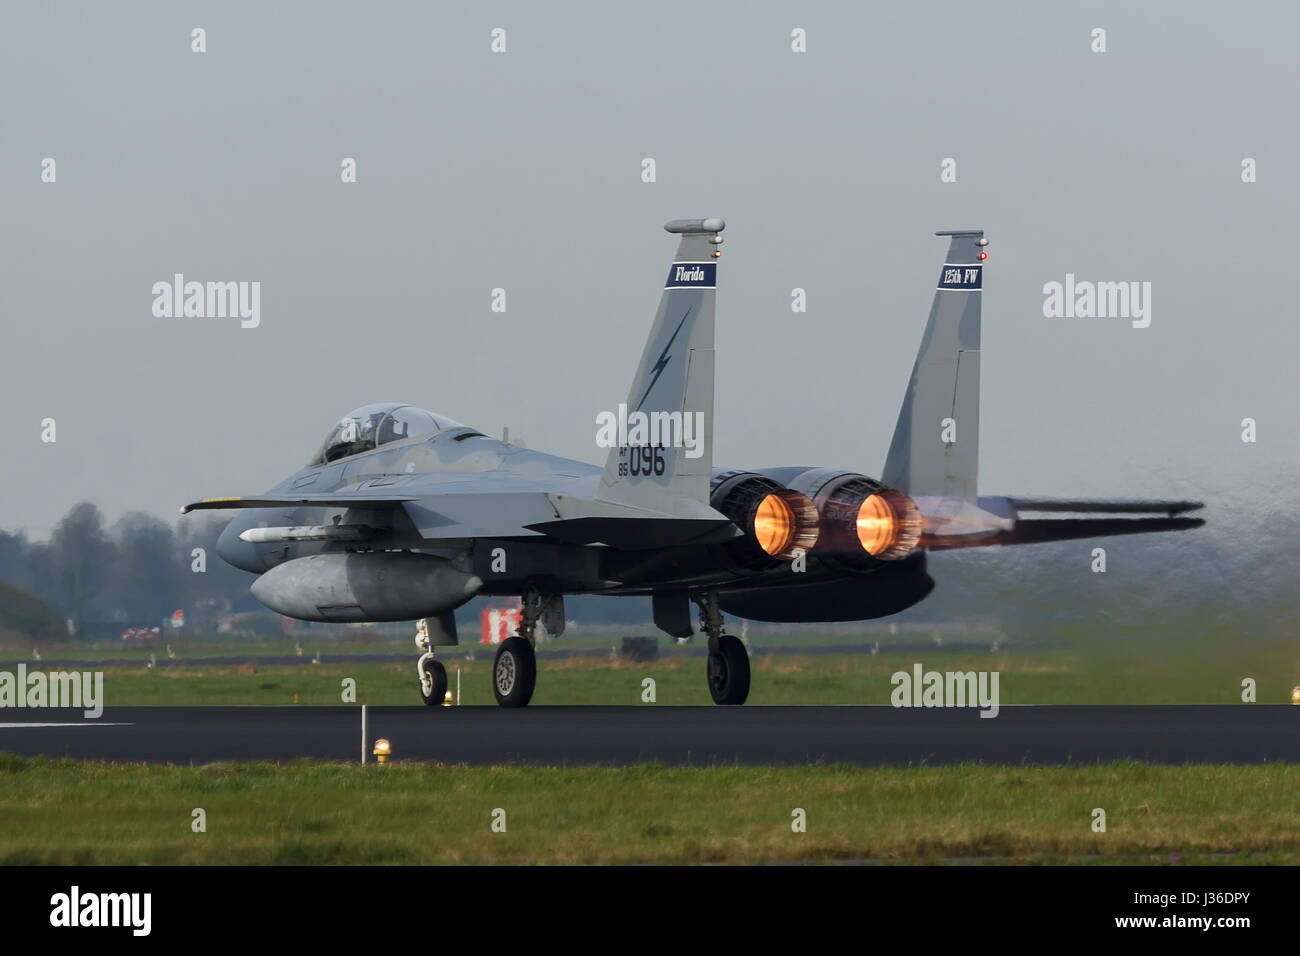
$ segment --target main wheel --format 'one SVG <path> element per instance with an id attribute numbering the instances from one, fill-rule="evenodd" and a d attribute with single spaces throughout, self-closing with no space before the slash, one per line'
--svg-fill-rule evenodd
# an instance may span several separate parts
<path id="1" fill-rule="evenodd" d="M 445 668 L 441 662 L 435 660 L 426 663 L 426 670 L 432 677 L 432 687 L 429 693 L 425 693 L 423 681 L 419 684 L 421 697 L 425 704 L 432 707 L 440 706 L 444 703 L 448 685 L 448 681 Z"/>
<path id="2" fill-rule="evenodd" d="M 500 645 L 495 658 L 493 668 L 493 689 L 498 703 L 504 707 L 522 707 L 528 704 L 534 691 L 536 676 L 535 654 L 532 645 L 522 637 L 510 637 Z"/>
<path id="3" fill-rule="evenodd" d="M 736 636 L 723 634 L 715 641 L 710 641 L 710 651 L 708 656 L 707 673 L 710 692 L 715 703 L 721 705 L 740 705 L 746 701 L 750 685 L 750 666 L 747 650 Z"/>

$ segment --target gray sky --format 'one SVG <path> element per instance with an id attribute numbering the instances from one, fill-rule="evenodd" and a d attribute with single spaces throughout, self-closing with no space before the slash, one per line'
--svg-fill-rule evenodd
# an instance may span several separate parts
<path id="1" fill-rule="evenodd" d="M 407 400 L 499 435 L 504 424 L 535 448 L 599 463 L 593 416 L 624 398 L 676 243 L 660 227 L 670 217 L 724 216 L 729 224 L 720 268 L 715 464 L 831 464 L 879 474 L 945 250 L 934 229 L 981 226 L 992 240 L 985 274 L 981 490 L 987 493 L 1188 496 L 1238 503 L 1258 519 L 1294 494 L 1299 333 L 1288 276 L 1297 210 L 1297 7 L 1285 5 L 1159 4 L 756 4 L 601 4 L 6 4 L 0 23 L 0 148 L 3 491 L 0 526 L 42 538 L 75 500 L 95 499 L 111 520 L 130 508 L 166 516 L 197 496 L 261 492 L 306 462 L 338 415 L 370 401 Z M 234 319 L 154 318 L 151 285 L 178 272 L 190 279 L 261 281 L 261 327 L 242 330 Z M 1044 318 L 1042 285 L 1070 272 L 1081 279 L 1151 281 L 1153 321 Z M 1240 420 L 1258 419 L 1259 443 L 1241 443 Z M 491 28 L 506 29 L 508 53 L 489 53 Z M 808 313 L 790 313 L 791 288 L 807 289 Z M 190 53 L 191 28 L 206 28 L 208 53 Z M 357 158 L 358 183 L 340 183 L 342 158 Z M 1107 29 L 1107 53 L 1089 52 L 1093 27 Z M 490 289 L 507 289 L 507 312 L 490 312 Z M 1258 183 L 1241 183 L 1242 158 L 1258 161 Z M 808 53 L 790 52 L 793 28 L 807 29 Z M 57 443 L 40 442 L 42 418 L 57 419 Z M 56 158 L 57 183 L 40 182 L 42 158 Z M 944 157 L 957 160 L 957 183 L 939 182 Z M 640 182 L 642 158 L 656 159 L 658 182 Z"/>

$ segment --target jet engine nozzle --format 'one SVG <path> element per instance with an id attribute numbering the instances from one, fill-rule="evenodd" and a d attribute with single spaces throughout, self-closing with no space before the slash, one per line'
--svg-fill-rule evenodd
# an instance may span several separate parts
<path id="1" fill-rule="evenodd" d="M 725 515 L 744 532 L 744 536 L 724 546 L 736 563 L 747 569 L 760 570 L 809 551 L 816 545 L 820 531 L 818 512 L 812 500 L 802 493 L 782 486 L 776 481 L 754 473 L 734 472 L 714 478 L 711 506 Z"/>
<path id="2" fill-rule="evenodd" d="M 919 509 L 913 500 L 903 493 L 890 489 L 865 496 L 859 504 L 854 521 L 854 530 L 858 543 L 867 554 L 882 560 L 897 560 L 914 551 L 921 537 L 922 521 Z"/>
<path id="3" fill-rule="evenodd" d="M 762 473 L 811 500 L 819 516 L 820 534 L 812 554 L 819 560 L 841 570 L 867 572 L 880 568 L 883 562 L 895 561 L 915 551 L 921 539 L 922 519 L 919 508 L 910 497 L 864 475 L 825 468 L 777 468 Z"/>
<path id="4" fill-rule="evenodd" d="M 756 501 L 750 521 L 750 531 L 764 552 L 777 559 L 789 559 L 801 551 L 805 553 L 815 545 L 819 534 L 818 515 L 812 501 L 801 493 L 782 488 L 770 490 Z"/>

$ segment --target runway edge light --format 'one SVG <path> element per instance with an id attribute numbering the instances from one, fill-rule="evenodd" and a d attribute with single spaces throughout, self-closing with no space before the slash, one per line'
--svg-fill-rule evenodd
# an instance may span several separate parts
<path id="1" fill-rule="evenodd" d="M 372 753 L 376 758 L 379 764 L 385 764 L 391 753 L 391 743 L 385 738 L 380 738 L 375 741 Z"/>

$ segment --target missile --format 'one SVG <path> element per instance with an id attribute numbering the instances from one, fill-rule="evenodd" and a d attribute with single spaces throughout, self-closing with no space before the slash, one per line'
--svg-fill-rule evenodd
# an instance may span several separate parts
<path id="1" fill-rule="evenodd" d="M 277 543 L 293 541 L 360 541 L 373 536 L 374 529 L 365 525 L 322 525 L 320 526 L 291 526 L 260 528 L 250 528 L 240 533 L 239 538 L 247 543 Z"/>

